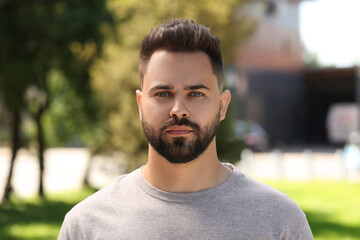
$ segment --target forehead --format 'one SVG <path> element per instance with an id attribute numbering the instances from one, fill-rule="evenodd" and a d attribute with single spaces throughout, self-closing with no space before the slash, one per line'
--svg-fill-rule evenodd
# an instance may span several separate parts
<path id="1" fill-rule="evenodd" d="M 162 50 L 154 52 L 148 63 L 144 77 L 143 85 L 144 89 L 151 88 L 157 85 L 162 84 L 170 85 L 174 87 L 177 87 L 200 84 L 205 84 L 212 87 L 217 86 L 217 78 L 213 71 L 209 57 L 203 52 L 190 52 L 192 53 L 185 52 L 177 53 Z"/>

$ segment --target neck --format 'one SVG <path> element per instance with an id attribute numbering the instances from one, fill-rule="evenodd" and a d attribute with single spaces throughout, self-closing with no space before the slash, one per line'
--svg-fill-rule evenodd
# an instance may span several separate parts
<path id="1" fill-rule="evenodd" d="M 217 157 L 215 137 L 206 150 L 197 158 L 188 163 L 180 164 L 175 164 L 171 163 L 160 155 L 149 144 L 149 153 L 147 165 L 143 169 L 143 175 L 148 182 L 153 186 L 164 191 L 178 193 L 191 192 L 195 192 L 214 187 L 219 185 L 225 181 L 230 176 L 232 171 L 227 167 L 220 163 Z"/>

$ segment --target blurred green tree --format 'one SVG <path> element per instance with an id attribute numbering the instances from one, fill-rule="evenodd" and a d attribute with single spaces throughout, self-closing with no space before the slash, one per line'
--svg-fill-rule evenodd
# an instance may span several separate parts
<path id="1" fill-rule="evenodd" d="M 20 145 L 19 133 L 21 121 L 20 117 L 22 111 L 27 110 L 32 114 L 36 124 L 40 174 L 39 194 L 43 197 L 43 182 L 45 142 L 42 119 L 51 102 L 57 96 L 52 96 L 49 90 L 51 74 L 54 71 L 65 77 L 61 79 L 68 81 L 68 86 L 77 97 L 75 102 L 70 102 L 69 109 L 80 110 L 90 116 L 96 116 L 96 107 L 89 81 L 89 69 L 96 58 L 101 54 L 104 37 L 104 33 L 110 30 L 113 23 L 112 15 L 107 9 L 105 0 L 89 0 L 85 2 L 78 0 L 55 0 L 51 1 L 41 0 L 26 1 L 14 0 L 1 0 L 0 6 L 0 96 L 4 105 L 12 115 L 12 157 L 3 200 L 8 200 L 11 192 L 11 177 L 16 153 Z M 72 107 L 71 104 L 79 104 L 81 107 Z M 71 117 L 75 118 L 78 116 L 75 111 Z"/>
<path id="2" fill-rule="evenodd" d="M 242 7 L 253 1 L 245 0 L 226 0 L 220 1 L 212 0 L 185 1 L 181 0 L 109 0 L 109 7 L 114 14 L 114 18 L 122 18 L 128 16 L 126 24 L 118 25 L 117 30 L 120 42 L 108 41 L 104 48 L 104 58 L 98 61 L 92 72 L 92 86 L 102 103 L 102 108 L 104 116 L 103 131 L 106 136 L 95 144 L 95 151 L 111 153 L 116 150 L 120 150 L 124 155 L 127 161 L 127 172 L 145 163 L 147 157 L 147 142 L 144 137 L 138 115 L 135 91 L 140 88 L 138 73 L 138 57 L 140 45 L 143 37 L 155 26 L 166 20 L 173 18 L 189 18 L 211 28 L 221 39 L 225 63 L 229 63 L 233 58 L 236 47 L 240 44 L 250 35 L 256 24 L 253 20 L 243 13 Z M 229 144 L 229 134 L 233 134 L 230 117 L 221 129 L 224 134 L 218 134 L 219 142 L 225 143 L 220 146 L 220 153 L 234 152 L 234 149 L 241 149 L 240 145 Z M 225 153 L 226 160 L 234 161 L 234 156 Z M 240 155 L 236 153 L 236 161 Z"/>

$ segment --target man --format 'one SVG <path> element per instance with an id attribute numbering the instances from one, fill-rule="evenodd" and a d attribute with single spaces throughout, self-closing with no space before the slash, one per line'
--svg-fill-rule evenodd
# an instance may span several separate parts
<path id="1" fill-rule="evenodd" d="M 230 98 L 230 91 L 222 91 L 223 83 L 223 65 L 219 41 L 207 28 L 192 21 L 174 19 L 154 29 L 144 39 L 141 47 L 139 63 L 141 90 L 136 92 L 140 117 L 144 132 L 149 142 L 148 162 L 145 166 L 129 174 L 120 177 L 111 185 L 91 196 L 76 206 L 67 214 L 58 239 L 313 239 L 305 215 L 295 203 L 285 195 L 266 185 L 249 178 L 231 165 L 221 163 L 217 156 L 215 134 L 220 121 L 225 118 Z"/>

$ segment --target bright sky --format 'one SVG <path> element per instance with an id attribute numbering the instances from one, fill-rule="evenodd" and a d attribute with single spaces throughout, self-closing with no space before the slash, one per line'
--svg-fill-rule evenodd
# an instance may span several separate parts
<path id="1" fill-rule="evenodd" d="M 301 37 L 306 49 L 310 52 L 316 54 L 320 63 L 324 65 L 333 65 L 340 67 L 352 66 L 355 64 L 360 64 L 360 0 L 313 0 L 309 1 L 303 1 L 300 5 L 300 31 Z"/>

